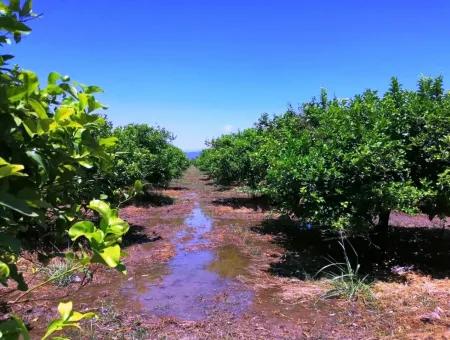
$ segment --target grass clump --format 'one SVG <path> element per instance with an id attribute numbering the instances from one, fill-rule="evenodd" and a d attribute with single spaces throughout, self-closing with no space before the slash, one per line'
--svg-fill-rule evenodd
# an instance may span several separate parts
<path id="1" fill-rule="evenodd" d="M 59 287 L 65 287 L 74 281 L 75 275 L 74 271 L 73 271 L 75 264 L 72 260 L 65 258 L 55 261 L 47 266 L 44 267 L 40 270 L 43 272 L 47 279 L 51 279 L 53 284 Z"/>
<path id="2" fill-rule="evenodd" d="M 329 259 L 329 264 L 323 267 L 317 272 L 316 276 L 322 272 L 332 286 L 333 287 L 321 296 L 324 298 L 344 298 L 348 300 L 361 300 L 365 303 L 374 301 L 374 296 L 372 292 L 372 287 L 367 275 L 360 275 L 360 265 L 358 261 L 358 256 L 356 251 L 349 241 L 346 241 L 342 235 L 339 244 L 342 249 L 345 261 L 339 262 Z M 353 265 L 346 248 L 345 241 L 349 244 L 353 252 L 357 262 Z"/>
<path id="3" fill-rule="evenodd" d="M 142 325 L 140 320 L 135 318 L 131 319 L 117 310 L 114 304 L 110 301 L 105 301 L 98 310 L 98 314 L 99 318 L 94 320 L 89 320 L 89 324 L 85 324 L 85 327 L 73 332 L 72 337 L 73 338 L 92 340 L 108 339 L 117 340 L 143 340 L 151 338 L 153 339 L 146 328 Z"/>

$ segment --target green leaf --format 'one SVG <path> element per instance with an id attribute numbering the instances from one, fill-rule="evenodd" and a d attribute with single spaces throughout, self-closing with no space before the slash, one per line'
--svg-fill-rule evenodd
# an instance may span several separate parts
<path id="1" fill-rule="evenodd" d="M 95 313 L 91 312 L 86 313 L 82 313 L 75 311 L 73 313 L 68 320 L 68 321 L 73 322 L 77 322 L 83 319 L 89 319 L 97 317 L 97 316 Z"/>
<path id="2" fill-rule="evenodd" d="M 39 84 L 36 74 L 30 71 L 23 70 L 18 77 L 21 82 L 21 84 L 17 86 L 12 86 L 8 87 L 7 91 L 8 99 L 12 102 L 20 101 L 22 99 L 26 96 L 31 94 L 38 88 Z"/>
<path id="3" fill-rule="evenodd" d="M 99 143 L 102 146 L 109 147 L 113 146 L 117 143 L 118 139 L 117 137 L 107 137 L 105 138 L 100 138 Z"/>
<path id="4" fill-rule="evenodd" d="M 70 228 L 68 232 L 69 236 L 72 240 L 73 241 L 77 239 L 79 237 L 84 236 L 86 237 L 91 234 L 95 231 L 95 226 L 92 222 L 88 221 L 81 221 L 76 223 Z"/>
<path id="5" fill-rule="evenodd" d="M 89 169 L 93 168 L 93 164 L 91 162 L 83 160 L 78 160 L 78 163 L 85 168 Z"/>
<path id="6" fill-rule="evenodd" d="M 117 217 L 111 217 L 108 221 L 109 225 L 106 230 L 107 233 L 112 233 L 121 236 L 125 234 L 129 229 L 129 227 L 128 223 Z"/>
<path id="7" fill-rule="evenodd" d="M 54 320 L 48 325 L 47 330 L 42 340 L 47 339 L 49 336 L 57 331 L 62 330 L 64 326 L 63 323 L 63 321 L 59 319 L 55 320 Z"/>
<path id="8" fill-rule="evenodd" d="M 75 109 L 73 107 L 64 105 L 64 106 L 59 107 L 56 111 L 55 116 L 55 120 L 58 122 L 63 122 L 69 120 L 71 116 L 75 113 Z"/>
<path id="9" fill-rule="evenodd" d="M 42 340 L 47 339 L 50 335 L 67 327 L 75 327 L 79 328 L 78 321 L 95 317 L 97 317 L 96 314 L 90 312 L 88 313 L 80 313 L 73 310 L 73 305 L 71 301 L 64 303 L 60 303 L 58 306 L 58 311 L 60 315 L 60 318 L 52 321 L 47 328 L 47 330 Z M 53 337 L 53 339 L 65 339 L 60 337 Z"/>
<path id="10" fill-rule="evenodd" d="M 88 104 L 88 95 L 84 93 L 79 93 L 78 98 L 80 106 L 80 110 L 84 110 Z"/>
<path id="11" fill-rule="evenodd" d="M 8 265 L 5 263 L 1 261 L 0 262 L 0 282 L 5 283 L 10 274 L 10 270 Z"/>
<path id="12" fill-rule="evenodd" d="M 2 205 L 8 208 L 16 211 L 26 216 L 33 217 L 37 217 L 38 215 L 27 203 L 26 201 L 6 192 L 2 191 L 1 193 L 0 191 L 0 205 Z"/>
<path id="13" fill-rule="evenodd" d="M 87 207 L 98 212 L 101 216 L 102 217 L 108 219 L 112 216 L 113 212 L 113 211 L 109 206 L 108 204 L 103 201 L 95 199 L 93 201 L 92 199 Z"/>
<path id="14" fill-rule="evenodd" d="M 32 8 L 32 0 L 26 0 L 22 7 L 22 9 L 20 11 L 20 15 L 22 16 L 26 16 L 31 14 Z"/>
<path id="15" fill-rule="evenodd" d="M 84 92 L 88 94 L 99 93 L 103 92 L 103 91 L 100 87 L 96 86 L 86 86 L 88 87 L 84 87 Z"/>
<path id="16" fill-rule="evenodd" d="M 63 321 L 67 321 L 72 313 L 73 305 L 72 301 L 67 301 L 69 302 L 63 303 L 64 302 L 59 303 L 58 307 L 58 311 L 61 317 L 62 322 Z"/>
<path id="17" fill-rule="evenodd" d="M 98 252 L 98 253 L 104 261 L 109 267 L 115 268 L 120 262 L 120 258 L 121 250 L 119 245 L 115 245 L 103 249 L 99 251 Z"/>
<path id="18" fill-rule="evenodd" d="M 20 0 L 10 0 L 9 3 L 9 8 L 13 11 L 19 11 L 20 9 Z"/>
<path id="19" fill-rule="evenodd" d="M 78 93 L 77 89 L 73 86 L 67 83 L 62 83 L 61 85 L 60 83 L 60 88 L 67 92 L 76 99 L 78 99 Z"/>
<path id="20" fill-rule="evenodd" d="M 5 177 L 12 176 L 28 176 L 25 174 L 20 171 L 24 170 L 24 166 L 20 164 L 12 164 L 0 157 L 0 179 Z"/>
<path id="21" fill-rule="evenodd" d="M 26 327 L 22 320 L 15 316 L 11 317 L 13 318 L 0 322 L 0 339 L 11 340 L 15 340 L 20 338 L 20 335 L 23 340 L 30 340 L 30 336 Z"/>
<path id="22" fill-rule="evenodd" d="M 51 72 L 48 76 L 48 84 L 51 85 L 55 85 L 58 80 L 62 79 L 62 75 L 56 72 Z"/>
<path id="23" fill-rule="evenodd" d="M 96 228 L 92 222 L 88 221 L 81 221 L 74 224 L 68 231 L 69 235 L 73 241 L 82 236 L 84 236 L 90 243 L 91 247 L 96 248 L 103 243 L 105 234 L 102 230 Z"/>
<path id="24" fill-rule="evenodd" d="M 138 180 L 136 180 L 134 184 L 134 189 L 136 192 L 137 193 L 141 193 L 143 190 L 144 185 L 143 185 L 142 181 Z"/>
<path id="25" fill-rule="evenodd" d="M 3 62 L 5 62 L 14 58 L 14 56 L 13 55 L 5 54 L 6 55 L 1 55 L 1 58 Z"/>
<path id="26" fill-rule="evenodd" d="M 37 151 L 33 150 L 30 150 L 26 152 L 27 156 L 31 158 L 36 164 L 38 166 L 38 170 L 41 177 L 41 182 L 46 182 L 48 178 L 47 168 L 46 167 L 43 161 L 41 156 Z"/>
<path id="27" fill-rule="evenodd" d="M 34 99 L 30 98 L 29 97 L 28 102 L 32 107 L 33 109 L 37 114 L 40 119 L 47 119 L 48 117 L 47 113 L 43 105 L 38 101 Z"/>

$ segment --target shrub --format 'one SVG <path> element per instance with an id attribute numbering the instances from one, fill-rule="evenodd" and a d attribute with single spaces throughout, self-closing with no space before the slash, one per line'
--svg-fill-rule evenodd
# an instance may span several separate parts
<path id="1" fill-rule="evenodd" d="M 174 138 L 172 134 L 164 129 L 151 127 L 145 124 L 131 124 L 126 126 L 117 128 L 112 131 L 113 135 L 118 141 L 115 147 L 115 164 L 110 179 L 116 187 L 129 186 L 137 180 L 143 180 L 155 186 L 165 186 L 173 179 L 179 177 L 189 164 L 188 160 L 182 151 L 171 144 Z"/>
<path id="2" fill-rule="evenodd" d="M 326 92 L 322 91 L 320 99 L 304 103 L 298 113 L 290 109 L 284 114 L 270 119 L 264 114 L 255 127 L 240 133 L 222 136 L 211 142 L 209 148 L 203 152 L 197 164 L 219 182 L 242 184 L 250 184 L 266 195 L 280 208 L 295 214 L 316 227 L 326 228 L 360 230 L 377 225 L 382 230 L 387 230 L 390 212 L 396 210 L 412 213 L 423 211 L 431 217 L 438 215 L 442 217 L 450 213 L 449 177 L 450 157 L 450 94 L 444 92 L 442 78 L 423 78 L 419 80 L 418 91 L 405 91 L 394 77 L 389 90 L 382 96 L 370 90 L 346 100 L 328 99 Z"/>
<path id="3" fill-rule="evenodd" d="M 235 184 L 247 185 L 253 188 L 257 186 L 262 177 L 261 174 L 262 169 L 257 161 L 259 155 L 257 154 L 260 141 L 260 135 L 258 131 L 254 129 L 247 129 L 241 132 L 222 136 L 207 143 L 210 148 L 203 150 L 195 163 L 202 170 L 206 171 L 215 179 L 218 184 L 226 185 Z"/>

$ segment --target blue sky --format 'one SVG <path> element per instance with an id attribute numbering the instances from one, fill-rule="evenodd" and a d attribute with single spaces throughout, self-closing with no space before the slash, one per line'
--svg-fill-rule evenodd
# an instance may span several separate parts
<path id="1" fill-rule="evenodd" d="M 294 106 L 318 94 L 323 86 L 338 97 L 348 97 L 370 87 L 384 92 L 391 76 L 395 74 L 406 87 L 413 88 L 420 75 L 443 75 L 450 82 L 450 1 L 378 0 L 303 1 L 299 0 L 130 0 L 126 1 L 98 0 L 34 0 L 35 12 L 43 13 L 44 17 L 31 23 L 33 33 L 12 49 L 18 63 L 37 72 L 43 78 L 51 71 L 58 71 L 84 83 L 100 85 L 106 92 L 99 98 L 109 106 L 108 115 L 115 125 L 137 122 L 159 124 L 178 135 L 175 144 L 186 150 L 202 149 L 204 140 L 234 130 L 251 126 L 262 112 L 281 113 L 290 102 Z"/>

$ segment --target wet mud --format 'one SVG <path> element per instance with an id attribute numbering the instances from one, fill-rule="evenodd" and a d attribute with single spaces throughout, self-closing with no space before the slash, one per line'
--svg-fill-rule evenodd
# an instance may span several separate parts
<path id="1" fill-rule="evenodd" d="M 209 249 L 209 242 L 205 235 L 213 229 L 213 221 L 203 211 L 197 201 L 191 213 L 184 222 L 186 228 L 178 232 L 173 241 L 175 245 L 175 254 L 160 271 L 159 279 L 156 283 L 153 276 L 148 281 L 144 279 L 130 281 L 122 291 L 125 297 L 138 300 L 143 312 L 145 312 L 164 317 L 174 317 L 185 320 L 202 320 L 212 313 L 226 312 L 238 315 L 245 311 L 252 303 L 253 295 L 251 291 L 238 282 L 231 280 L 243 271 L 248 263 L 235 246 L 229 245 L 216 250 Z"/>
<path id="2" fill-rule="evenodd" d="M 33 339 L 42 334 L 49 321 L 57 316 L 56 306 L 59 301 L 73 300 L 76 310 L 97 312 L 99 320 L 82 323 L 82 329 L 66 334 L 75 339 L 299 339 L 441 339 L 450 338 L 450 280 L 446 277 L 431 276 L 425 272 L 409 270 L 398 280 L 381 278 L 371 283 L 375 301 L 369 305 L 360 300 L 328 299 L 321 298 L 330 288 L 328 281 L 312 277 L 324 262 L 325 256 L 331 254 L 333 241 L 320 239 L 314 230 L 302 230 L 273 211 L 267 205 L 233 188 L 218 187 L 192 166 L 183 178 L 166 189 L 153 192 L 121 210 L 120 215 L 130 223 L 130 231 L 124 241 L 126 276 L 99 265 L 90 267 L 89 276 L 78 272 L 77 280 L 62 289 L 49 284 L 33 292 L 27 300 L 13 306 L 5 304 L 0 313 L 20 315 L 31 330 Z M 20 263 L 28 281 L 35 283 L 42 279 L 33 261 L 22 259 Z M 409 242 L 402 256 L 396 247 L 395 258 L 414 260 L 414 255 L 407 255 L 408 247 L 418 246 Z M 398 231 L 399 241 L 408 239 L 409 230 Z M 426 316 L 434 312 L 439 314 L 439 318 L 427 322 Z M 0 292 L 4 302 L 12 299 L 4 289 Z M 443 249 L 438 256 L 448 256 Z M 358 251 L 364 251 L 365 247 L 363 242 Z M 429 263 L 437 261 L 434 254 Z"/>

